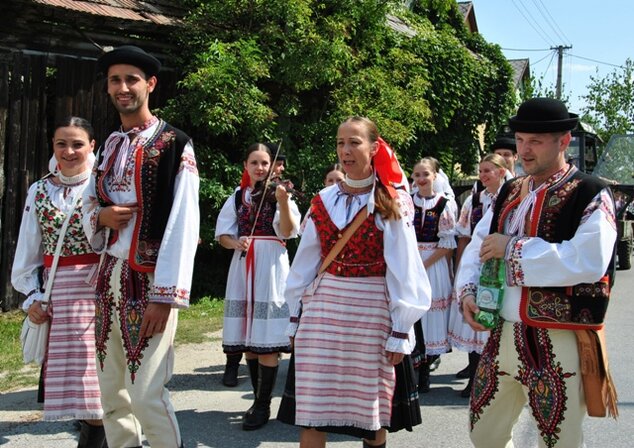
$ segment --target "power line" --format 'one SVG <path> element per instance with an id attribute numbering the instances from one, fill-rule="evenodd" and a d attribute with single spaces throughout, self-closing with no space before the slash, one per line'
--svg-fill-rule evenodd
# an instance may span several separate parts
<path id="1" fill-rule="evenodd" d="M 542 51 L 551 51 L 551 49 L 550 48 L 542 49 L 521 49 L 505 48 L 501 48 L 501 50 L 508 51 L 523 51 L 521 52 L 529 51 L 533 51 L 537 52 Z"/>
<path id="2" fill-rule="evenodd" d="M 550 13 L 547 8 L 541 0 L 531 0 L 541 15 L 560 40 L 565 42 L 569 42 L 569 41 L 561 29 L 557 24 Z"/>
<path id="3" fill-rule="evenodd" d="M 576 58 L 593 62 L 600 64 L 606 65 L 618 68 L 623 68 L 623 66 L 597 60 L 589 58 L 571 54 L 568 54 L 571 56 Z"/>
<path id="4" fill-rule="evenodd" d="M 549 45 L 553 43 L 548 41 L 549 38 L 539 24 L 535 22 L 535 21 L 527 10 L 526 10 L 532 20 L 537 26 L 535 26 L 518 5 L 515 0 L 512 0 L 512 3 L 524 18 L 525 20 L 544 41 Z M 526 9 L 524 5 L 521 2 L 520 4 Z M 541 30 L 541 32 L 537 28 L 538 26 Z"/>
<path id="5" fill-rule="evenodd" d="M 554 56 L 554 52 L 552 52 L 545 55 L 545 56 L 541 58 L 537 61 L 533 63 L 533 67 L 534 66 L 538 64 L 544 60 L 549 56 L 551 56 L 551 61 Z"/>

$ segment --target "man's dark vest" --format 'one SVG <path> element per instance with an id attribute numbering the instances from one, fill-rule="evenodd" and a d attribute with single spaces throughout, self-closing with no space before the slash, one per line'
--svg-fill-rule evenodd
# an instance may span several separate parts
<path id="1" fill-rule="evenodd" d="M 134 180 L 136 189 L 138 211 L 128 261 L 132 269 L 141 272 L 154 272 L 159 250 L 172 207 L 175 181 L 184 148 L 190 138 L 182 131 L 160 120 L 155 132 L 136 153 Z M 104 183 L 107 172 L 111 169 L 115 158 L 113 157 L 104 171 L 96 170 L 96 191 L 99 202 L 102 207 L 114 205 L 107 192 Z M 116 240 L 117 235 L 114 231 L 109 245 Z M 97 165 L 101 164 L 102 155 L 100 155 Z"/>
<path id="2" fill-rule="evenodd" d="M 529 325 L 537 327 L 567 329 L 602 329 L 609 300 L 611 267 L 606 275 L 596 283 L 554 287 L 523 287 L 520 305 L 520 315 L 522 320 Z M 530 218 L 527 224 L 526 236 L 536 236 L 553 243 L 571 240 L 580 224 L 585 209 L 593 199 L 606 185 L 597 178 L 583 173 L 573 168 L 566 173 L 560 180 L 538 194 Z M 519 205 L 522 182 L 526 177 L 512 179 L 503 185 L 496 202 L 490 232 L 503 232 L 504 221 L 508 218 L 510 211 Z M 584 254 L 589 257 L 594 254 Z"/>

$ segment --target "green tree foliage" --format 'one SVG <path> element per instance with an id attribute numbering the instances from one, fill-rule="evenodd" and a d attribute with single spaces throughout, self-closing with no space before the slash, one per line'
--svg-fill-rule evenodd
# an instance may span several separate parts
<path id="1" fill-rule="evenodd" d="M 607 142 L 613 134 L 622 134 L 634 132 L 634 61 L 628 58 L 622 67 L 616 69 L 606 76 L 602 78 L 597 75 L 591 76 L 590 83 L 587 87 L 588 93 L 582 97 L 588 105 L 583 109 L 584 114 L 583 119 L 592 124 L 603 141 Z"/>
<path id="2" fill-rule="evenodd" d="M 218 207 L 238 183 L 243 151 L 254 141 L 282 140 L 288 163 L 287 171 L 298 188 L 306 192 L 302 207 L 322 185 L 322 168 L 336 160 L 334 141 L 338 124 L 349 115 L 365 115 L 376 122 L 383 136 L 397 152 L 404 168 L 409 171 L 416 159 L 429 154 L 439 158 L 449 173 L 454 163 L 462 164 L 464 171 L 471 171 L 479 155 L 477 142 L 479 126 L 486 126 L 486 138 L 489 143 L 508 115 L 512 104 L 511 71 L 498 46 L 489 44 L 479 35 L 467 32 L 454 0 L 415 1 L 409 10 L 402 1 L 362 0 L 188 0 L 187 5 L 191 11 L 180 34 L 180 61 L 186 75 L 179 85 L 181 92 L 163 112 L 194 135 L 204 188 L 201 195 L 206 239 L 212 234 Z M 395 31 L 389 21 L 405 25 L 406 32 Z"/>

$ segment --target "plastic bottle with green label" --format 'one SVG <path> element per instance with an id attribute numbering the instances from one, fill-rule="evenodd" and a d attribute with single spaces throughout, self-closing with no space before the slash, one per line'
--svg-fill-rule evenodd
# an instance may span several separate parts
<path id="1" fill-rule="evenodd" d="M 476 304 L 480 310 L 475 316 L 476 321 L 488 329 L 493 329 L 497 325 L 504 295 L 505 275 L 505 264 L 503 259 L 488 259 L 482 266 L 476 298 Z"/>

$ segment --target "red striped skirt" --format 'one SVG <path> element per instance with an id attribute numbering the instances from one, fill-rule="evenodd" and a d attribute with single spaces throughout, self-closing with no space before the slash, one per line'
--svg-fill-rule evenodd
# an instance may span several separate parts
<path id="1" fill-rule="evenodd" d="M 386 292 L 385 279 L 381 277 L 345 278 L 325 274 L 314 293 L 304 295 L 301 320 L 295 339 L 295 381 L 296 407 L 295 424 L 310 427 L 337 426 L 376 430 L 390 425 L 395 379 L 394 368 L 387 359 L 385 345 L 391 330 L 391 321 Z"/>
<path id="2" fill-rule="evenodd" d="M 44 370 L 44 420 L 56 420 L 65 418 L 84 419 L 101 419 L 103 414 L 100 401 L 100 392 L 96 370 L 95 349 L 95 289 L 87 283 L 94 264 L 87 265 L 59 266 L 55 278 L 50 300 L 50 309 L 52 314 L 47 353 Z"/>

